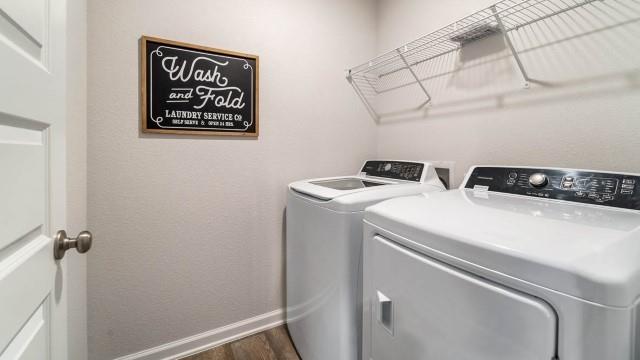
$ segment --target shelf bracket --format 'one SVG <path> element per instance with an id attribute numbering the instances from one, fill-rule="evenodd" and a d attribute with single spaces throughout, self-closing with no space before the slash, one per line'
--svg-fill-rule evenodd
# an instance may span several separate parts
<path id="1" fill-rule="evenodd" d="M 353 80 L 350 69 L 346 76 L 346 77 L 348 81 L 354 89 L 354 90 L 358 96 L 365 106 L 367 110 L 377 124 L 380 122 L 380 117 L 375 110 L 368 100 L 366 98 L 357 85 Z"/>
<path id="2" fill-rule="evenodd" d="M 431 97 L 428 92 L 423 83 L 422 83 L 417 75 L 411 67 L 400 49 L 396 49 L 396 50 L 404 64 L 405 64 L 406 68 L 411 74 L 414 78 L 426 96 L 427 100 L 420 106 L 423 107 L 430 103 L 431 99 Z"/>
<path id="3" fill-rule="evenodd" d="M 524 87 L 529 88 L 530 79 L 518 54 L 510 38 L 507 33 L 506 29 L 498 12 L 495 5 L 490 7 L 493 13 L 499 27 L 507 45 L 509 47 L 519 69 L 524 81 Z"/>

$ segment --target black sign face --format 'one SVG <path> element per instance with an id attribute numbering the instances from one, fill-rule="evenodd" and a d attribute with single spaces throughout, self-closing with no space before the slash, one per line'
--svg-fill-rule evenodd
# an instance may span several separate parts
<path id="1" fill-rule="evenodd" d="M 155 38 L 142 37 L 142 109 L 142 132 L 214 135 L 258 136 L 258 57 L 256 56 L 207 48 Z"/>

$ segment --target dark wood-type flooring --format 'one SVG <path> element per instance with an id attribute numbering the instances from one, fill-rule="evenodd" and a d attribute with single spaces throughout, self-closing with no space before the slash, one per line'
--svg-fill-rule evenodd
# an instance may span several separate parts
<path id="1" fill-rule="evenodd" d="M 183 360 L 300 360 L 290 339 L 289 335 L 284 325 L 223 345 L 182 359 Z"/>

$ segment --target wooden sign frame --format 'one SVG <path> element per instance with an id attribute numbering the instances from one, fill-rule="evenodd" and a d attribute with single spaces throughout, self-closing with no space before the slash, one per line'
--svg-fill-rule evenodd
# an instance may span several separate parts
<path id="1" fill-rule="evenodd" d="M 143 133 L 150 133 L 193 135 L 226 136 L 257 137 L 259 133 L 259 57 L 254 55 L 191 44 L 149 36 L 142 36 L 140 40 L 140 53 L 141 57 L 140 74 L 140 87 L 141 105 L 140 128 Z M 153 60 L 152 55 L 162 47 L 174 50 L 202 54 L 203 57 L 219 57 L 231 60 L 244 61 L 243 69 L 250 70 L 252 75 L 251 86 L 252 92 L 248 94 L 251 99 L 251 120 L 249 121 L 241 115 L 221 112 L 214 112 L 199 109 L 192 112 L 195 119 L 200 112 L 199 119 L 194 126 L 168 126 L 164 116 L 154 116 L 154 105 L 151 101 L 153 89 L 153 75 L 148 67 L 149 65 L 148 57 Z M 215 98 L 211 91 L 207 94 L 200 94 L 201 105 Z M 176 125 L 186 121 L 192 123 L 197 120 L 187 120 L 174 118 L 170 120 Z M 162 44 L 148 55 L 149 43 Z M 239 128 L 219 128 L 213 124 L 237 125 Z M 219 73 L 217 75 L 225 81 L 233 80 Z M 193 95 L 196 90 L 192 88 L 190 93 L 183 96 Z M 226 100 L 228 106 L 231 98 L 230 92 Z M 243 97 L 236 97 L 236 100 L 248 100 Z M 170 95 L 181 96 L 180 91 Z M 196 65 L 192 63 L 191 72 Z M 165 98 L 165 103 L 172 102 Z M 255 69 L 251 66 L 255 61 Z M 188 101 L 173 101 L 184 103 Z M 214 72 L 218 72 L 217 65 Z M 242 126 L 247 126 L 243 131 Z M 203 119 L 208 115 L 209 119 Z M 198 101 L 197 97 L 192 100 Z M 148 126 L 153 123 L 157 125 Z M 235 105 L 241 104 L 238 101 Z M 169 111 L 162 114 L 169 114 Z M 211 80 L 211 75 L 207 78 Z"/>

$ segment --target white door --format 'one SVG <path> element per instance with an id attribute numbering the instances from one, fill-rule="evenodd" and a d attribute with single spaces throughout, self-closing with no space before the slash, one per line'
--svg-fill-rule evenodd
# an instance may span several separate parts
<path id="1" fill-rule="evenodd" d="M 65 262 L 53 260 L 54 234 L 65 226 L 66 197 L 65 190 L 65 54 L 66 0 L 0 0 L 0 360 L 26 359 L 43 360 L 67 360 Z"/>
<path id="2" fill-rule="evenodd" d="M 557 317 L 552 308 L 542 300 L 461 271 L 428 258 L 377 236 L 365 242 L 365 294 L 368 299 L 371 311 L 368 315 L 370 330 L 364 333 L 370 338 L 365 340 L 367 359 L 378 360 L 546 360 L 555 359 Z"/>

